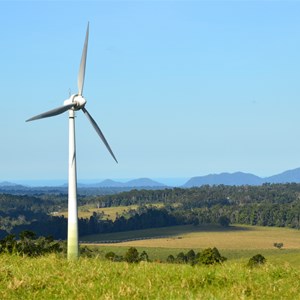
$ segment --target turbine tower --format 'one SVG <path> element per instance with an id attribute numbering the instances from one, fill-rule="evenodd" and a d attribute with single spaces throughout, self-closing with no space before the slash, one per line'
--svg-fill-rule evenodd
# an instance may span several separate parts
<path id="1" fill-rule="evenodd" d="M 116 158 L 102 132 L 97 124 L 85 107 L 86 101 L 83 96 L 83 92 L 85 73 L 87 54 L 89 30 L 89 22 L 87 27 L 85 40 L 82 55 L 78 76 L 78 93 L 71 95 L 68 99 L 64 101 L 64 105 L 33 117 L 25 121 L 27 122 L 40 119 L 55 116 L 63 113 L 69 110 L 69 161 L 68 184 L 68 249 L 67 251 L 68 259 L 77 259 L 79 256 L 78 229 L 78 218 L 77 195 L 77 185 L 76 162 L 75 132 L 75 111 L 82 110 L 87 118 L 90 122 L 110 153 L 114 160 L 118 163 Z"/>

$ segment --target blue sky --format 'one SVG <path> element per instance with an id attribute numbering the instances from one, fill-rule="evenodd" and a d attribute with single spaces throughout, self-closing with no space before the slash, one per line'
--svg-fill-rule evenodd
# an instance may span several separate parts
<path id="1" fill-rule="evenodd" d="M 6 2 L 1 1 L 0 37 L 1 41 L 0 71 L 2 112 L 0 120 L 1 131 L 0 180 L 67 179 L 68 131 L 68 118 L 66 114 L 25 124 L 29 117 L 61 105 L 68 95 L 77 91 L 77 77 L 87 22 L 91 23 L 84 95 L 88 110 L 101 127 L 119 162 L 115 163 L 82 113 L 77 113 L 76 126 L 78 179 L 189 177 L 211 173 L 242 171 L 267 176 L 300 166 L 300 1 L 124 1 Z"/>

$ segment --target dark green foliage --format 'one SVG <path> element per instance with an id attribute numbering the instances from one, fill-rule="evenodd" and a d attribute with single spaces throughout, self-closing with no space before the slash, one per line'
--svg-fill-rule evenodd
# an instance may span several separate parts
<path id="1" fill-rule="evenodd" d="M 117 255 L 113 252 L 112 251 L 107 253 L 106 252 L 105 258 L 109 260 L 114 261 L 114 260 Z"/>
<path id="2" fill-rule="evenodd" d="M 230 223 L 230 219 L 226 216 L 221 216 L 218 221 L 219 224 L 224 227 L 228 227 Z"/>
<path id="3" fill-rule="evenodd" d="M 139 256 L 139 261 L 144 261 L 149 262 L 149 257 L 146 251 L 143 251 Z"/>
<path id="4" fill-rule="evenodd" d="M 275 245 L 273 246 L 279 249 L 281 249 L 283 247 L 283 243 L 276 243 L 272 244 Z"/>
<path id="5" fill-rule="evenodd" d="M 80 256 L 83 257 L 88 257 L 90 258 L 95 256 L 95 254 L 93 250 L 86 246 L 82 246 L 84 247 L 80 247 Z"/>
<path id="6" fill-rule="evenodd" d="M 180 263 L 182 264 L 187 263 L 187 259 L 186 255 L 182 252 L 180 252 L 177 256 L 175 260 L 176 263 Z"/>
<path id="7" fill-rule="evenodd" d="M 227 259 L 220 254 L 217 248 L 213 247 L 215 248 L 208 248 L 204 250 L 200 253 L 200 256 L 198 262 L 201 264 L 210 265 L 223 262 Z"/>
<path id="8" fill-rule="evenodd" d="M 136 204 L 142 206 L 137 209 L 127 211 L 125 215 L 119 216 L 115 221 L 103 219 L 103 214 L 95 214 L 88 219 L 79 219 L 79 235 L 82 236 L 91 234 L 106 233 L 178 225 L 191 224 L 197 225 L 206 224 L 220 224 L 227 227 L 230 223 L 235 223 L 268 226 L 285 226 L 300 229 L 300 184 L 290 183 L 292 184 L 265 184 L 261 186 L 230 186 L 220 185 L 186 189 L 178 188 L 159 190 L 133 190 L 113 195 L 99 196 L 79 196 L 79 202 L 92 204 L 96 207 L 103 207 Z M 30 196 L 0 194 L 0 239 L 9 232 L 16 235 L 25 230 L 34 231 L 38 236 L 51 235 L 56 239 L 67 239 L 67 218 L 55 216 L 48 214 L 66 208 L 68 196 L 59 192 L 48 194 L 46 189 L 43 193 Z M 159 202 L 164 204 L 165 208 L 149 207 L 144 206 Z"/>
<path id="9" fill-rule="evenodd" d="M 114 262 L 127 261 L 125 262 L 132 263 L 137 263 L 141 261 L 150 262 L 149 257 L 146 251 L 143 251 L 140 255 L 137 249 L 133 247 L 132 247 L 128 249 L 124 256 L 119 256 L 113 252 L 112 251 L 105 254 L 105 258 Z"/>
<path id="10" fill-rule="evenodd" d="M 186 255 L 187 263 L 191 264 L 192 265 L 196 264 L 196 255 L 194 251 L 195 250 L 192 250 L 188 251 Z"/>
<path id="11" fill-rule="evenodd" d="M 266 260 L 265 257 L 260 254 L 258 254 L 249 259 L 247 266 L 252 267 L 260 266 L 261 265 L 265 264 Z"/>
<path id="12" fill-rule="evenodd" d="M 0 240 L 0 253 L 7 253 L 11 254 L 31 256 L 33 257 L 43 255 L 47 253 L 57 253 L 62 251 L 62 247 L 59 243 L 54 241 L 52 237 L 41 237 L 37 238 L 35 233 L 30 231 L 25 231 L 20 233 L 20 238 L 18 241 L 14 235 L 7 235 L 4 239 Z"/>
<path id="13" fill-rule="evenodd" d="M 170 263 L 174 263 L 175 261 L 175 257 L 173 255 L 169 255 L 167 258 L 167 262 Z"/>
<path id="14" fill-rule="evenodd" d="M 139 262 L 139 254 L 137 249 L 133 247 L 131 247 L 131 249 L 130 247 L 126 253 L 125 252 L 124 258 L 126 262 L 131 263 L 135 263 Z"/>
<path id="15" fill-rule="evenodd" d="M 172 255 L 167 256 L 167 262 L 170 263 L 189 264 L 193 265 L 200 264 L 210 265 L 212 264 L 221 263 L 227 260 L 227 258 L 223 257 L 219 252 L 217 248 L 213 247 L 215 248 L 208 248 L 196 254 L 194 250 L 190 250 L 185 254 L 182 252 L 179 253 L 176 258 Z"/>

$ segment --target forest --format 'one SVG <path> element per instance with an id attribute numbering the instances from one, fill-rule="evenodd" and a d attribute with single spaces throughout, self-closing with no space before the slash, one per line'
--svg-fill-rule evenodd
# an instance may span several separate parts
<path id="1" fill-rule="evenodd" d="M 129 209 L 121 215 L 117 216 L 116 220 L 110 220 L 103 214 L 95 212 L 88 218 L 79 218 L 79 232 L 80 236 L 91 234 L 124 231 L 187 224 L 220 224 L 225 227 L 232 223 L 266 226 L 273 226 L 299 228 L 300 206 L 300 184 L 292 183 L 288 184 L 264 184 L 260 186 L 227 186 L 223 185 L 184 189 L 180 188 L 170 188 L 161 190 L 133 190 L 110 195 L 79 195 L 79 205 L 89 205 L 96 208 L 118 206 L 138 205 L 137 209 Z M 44 194 L 40 193 L 35 195 L 22 195 L 0 194 L 0 237 L 9 233 L 16 234 L 25 230 L 31 230 L 40 235 L 51 235 L 57 239 L 65 239 L 67 232 L 67 219 L 63 216 L 56 216 L 52 213 L 67 208 L 67 194 Z"/>

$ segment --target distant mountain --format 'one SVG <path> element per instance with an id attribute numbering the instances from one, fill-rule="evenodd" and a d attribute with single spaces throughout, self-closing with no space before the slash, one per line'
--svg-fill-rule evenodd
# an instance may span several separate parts
<path id="1" fill-rule="evenodd" d="M 186 188 L 191 187 L 196 187 L 204 185 L 218 185 L 222 184 L 227 185 L 260 185 L 264 183 L 300 183 L 300 167 L 295 169 L 286 171 L 282 173 L 268 177 L 262 178 L 252 174 L 240 172 L 232 173 L 210 174 L 210 175 L 194 177 L 187 181 L 182 187 Z"/>
<path id="2" fill-rule="evenodd" d="M 124 186 L 135 187 L 161 187 L 166 186 L 163 184 L 148 178 L 140 178 L 138 179 L 132 180 L 125 183 L 124 182 Z"/>
<path id="3" fill-rule="evenodd" d="M 6 181 L 2 181 L 4 182 L 0 182 L 0 186 L 3 187 L 16 186 L 17 184 Z"/>
<path id="4" fill-rule="evenodd" d="M 161 183 L 155 181 L 148 178 L 141 178 L 137 179 L 131 180 L 127 182 L 120 182 L 109 179 L 107 179 L 101 182 L 92 184 L 79 184 L 78 183 L 79 187 L 84 187 L 88 188 L 89 187 L 100 188 L 115 187 L 120 188 L 129 187 L 133 188 L 148 187 L 162 187 L 166 186 Z"/>
<path id="5" fill-rule="evenodd" d="M 300 168 L 296 168 L 296 169 L 286 171 L 282 173 L 268 177 L 263 179 L 264 182 L 273 183 L 290 183 L 294 182 L 296 183 L 300 183 Z"/>
<path id="6" fill-rule="evenodd" d="M 260 185 L 264 183 L 300 183 L 300 168 L 286 171 L 279 174 L 268 177 L 262 178 L 252 174 L 240 172 L 231 173 L 211 174 L 204 176 L 199 176 L 191 178 L 183 185 L 180 187 L 185 188 L 196 187 L 204 185 L 218 185 L 222 184 L 227 185 Z M 127 191 L 133 189 L 163 189 L 168 187 L 168 186 L 148 178 L 140 178 L 124 182 L 120 182 L 108 179 L 98 183 L 88 184 L 78 183 L 79 194 L 102 194 L 115 193 L 123 191 Z M 67 193 L 68 183 L 60 186 L 26 186 L 5 181 L 0 183 L 0 193 L 27 194 L 50 193 Z"/>
<path id="7" fill-rule="evenodd" d="M 262 178 L 259 177 L 255 175 L 241 172 L 236 172 L 234 173 L 230 173 L 212 174 L 204 176 L 194 177 L 187 181 L 183 186 L 184 187 L 195 187 L 205 185 L 218 185 L 222 184 L 227 185 L 258 185 L 262 184 Z"/>
<path id="8" fill-rule="evenodd" d="M 26 188 L 25 186 L 18 184 L 6 181 L 2 181 L 4 182 L 0 182 L 0 187 L 3 188 Z"/>

